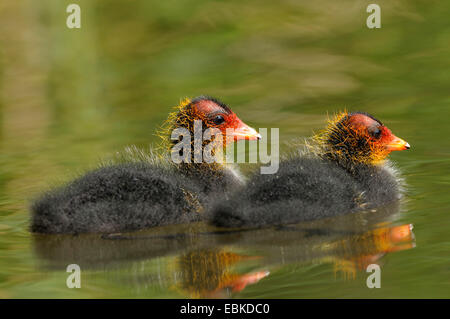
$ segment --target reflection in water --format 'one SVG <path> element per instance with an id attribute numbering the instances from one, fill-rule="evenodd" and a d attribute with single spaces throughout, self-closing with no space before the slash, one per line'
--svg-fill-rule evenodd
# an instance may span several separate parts
<path id="1" fill-rule="evenodd" d="M 365 271 L 368 265 L 375 263 L 383 256 L 387 253 L 402 250 L 410 249 L 416 246 L 413 241 L 414 237 L 412 231 L 412 223 L 399 226 L 387 227 L 378 228 L 364 233 L 360 235 L 356 235 L 330 244 L 325 250 L 330 248 L 334 251 L 333 258 L 335 274 L 342 271 L 346 279 L 350 278 L 355 279 L 357 270 Z"/>
<path id="2" fill-rule="evenodd" d="M 447 224 L 450 201 L 447 190 L 450 183 L 450 139 L 442 138 L 449 135 L 449 105 L 450 25 L 448 21 L 449 1 L 383 1 L 383 14 L 390 26 L 370 33 L 361 19 L 366 17 L 367 1 L 264 1 L 172 1 L 80 0 L 89 25 L 73 33 L 64 26 L 65 10 L 69 1 L 24 1 L 0 1 L 0 237 L 0 298 L 70 297 L 140 297 L 125 289 L 124 281 L 147 297 L 167 296 L 167 290 L 158 286 L 173 283 L 173 269 L 166 269 L 178 256 L 194 249 L 223 249 L 227 247 L 245 254 L 265 257 L 235 264 L 258 263 L 271 271 L 271 275 L 244 290 L 246 296 L 257 297 L 264 288 L 267 297 L 278 297 L 282 288 L 286 297 L 304 296 L 296 287 L 284 287 L 286 276 L 292 282 L 305 275 L 301 270 L 293 274 L 291 263 L 328 262 L 329 278 L 333 276 L 333 264 L 357 254 L 341 255 L 333 260 L 334 247 L 325 250 L 327 244 L 376 229 L 413 222 L 420 232 L 422 248 L 396 253 L 390 273 L 394 281 L 383 285 L 382 294 L 354 285 L 347 297 L 450 297 L 448 285 L 450 257 L 448 251 L 450 239 Z M 28 233 L 28 203 L 30 198 L 95 166 L 98 160 L 134 143 L 145 148 L 157 139 L 149 133 L 165 118 L 172 103 L 181 97 L 202 94 L 217 95 L 236 107 L 242 117 L 259 127 L 280 127 L 280 141 L 310 135 L 312 130 L 321 126 L 327 114 L 346 107 L 364 110 L 382 117 L 401 135 L 413 140 L 414 149 L 406 156 L 392 155 L 409 183 L 410 212 L 395 224 L 380 225 L 366 216 L 351 216 L 359 222 L 347 221 L 352 227 L 333 227 L 336 220 L 285 236 L 288 231 L 276 230 L 232 235 L 190 236 L 168 239 L 106 240 L 98 236 L 60 237 L 34 237 Z M 60 289 L 67 264 L 77 262 L 98 280 L 94 289 Z M 333 297 L 340 293 L 333 284 L 310 279 L 318 290 L 306 292 L 309 297 Z M 49 277 L 33 274 L 36 254 L 43 264 L 40 269 L 55 269 Z M 115 285 L 110 281 L 116 268 L 121 281 Z M 185 233 L 186 229 L 178 227 L 164 233 Z M 288 145 L 280 145 L 281 151 L 290 149 Z M 274 289 L 268 293 L 266 282 Z M 156 229 L 146 234 L 155 236 Z"/>
<path id="3" fill-rule="evenodd" d="M 241 255 L 233 252 L 220 249 L 213 249 L 211 250 L 193 250 L 186 253 L 177 258 L 177 265 L 181 275 L 181 279 L 177 287 L 192 297 L 196 298 L 201 297 L 217 297 L 224 298 L 223 292 L 227 288 L 231 288 L 232 292 L 238 292 L 242 290 L 249 284 L 257 283 L 261 279 L 268 275 L 269 271 L 259 271 L 243 274 L 239 274 L 233 270 L 233 265 L 243 261 L 258 258 L 257 257 Z"/>
<path id="4" fill-rule="evenodd" d="M 94 235 L 66 236 L 42 235 L 34 235 L 34 249 L 42 264 L 42 268 L 65 271 L 65 267 L 71 263 L 78 263 L 82 270 L 106 276 L 108 280 L 114 280 L 140 291 L 157 288 L 170 291 L 192 298 L 203 298 L 230 297 L 241 291 L 250 284 L 255 284 L 281 266 L 292 264 L 298 265 L 332 263 L 335 276 L 339 274 L 347 278 L 355 278 L 358 271 L 365 271 L 368 264 L 381 262 L 380 258 L 386 254 L 415 247 L 411 224 L 393 225 L 399 209 L 396 205 L 382 210 L 341 216 L 329 219 L 276 228 L 263 229 L 224 231 L 200 223 L 191 225 L 165 227 L 142 232 L 104 236 Z M 107 271 L 99 273 L 99 268 Z"/>

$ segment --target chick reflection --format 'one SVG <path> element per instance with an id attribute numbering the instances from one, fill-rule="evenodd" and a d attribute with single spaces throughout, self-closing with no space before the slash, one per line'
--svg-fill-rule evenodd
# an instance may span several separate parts
<path id="1" fill-rule="evenodd" d="M 364 271 L 368 265 L 375 263 L 383 256 L 387 253 L 392 252 L 410 249 L 415 247 L 414 241 L 414 236 L 412 230 L 412 224 L 405 224 L 400 226 L 386 227 L 379 228 L 368 231 L 362 234 L 347 238 L 331 243 L 324 250 L 331 249 L 334 253 L 334 266 L 335 276 L 341 272 L 346 279 L 356 279 L 356 271 Z"/>
<path id="2" fill-rule="evenodd" d="M 247 285 L 256 283 L 260 280 L 269 275 L 268 271 L 260 271 L 240 274 L 233 271 L 233 267 L 241 262 L 260 258 L 256 256 L 247 256 L 220 249 L 205 249 L 190 251 L 178 257 L 175 264 L 180 275 L 180 281 L 175 287 L 184 294 L 188 294 L 190 298 L 224 298 L 229 290 L 236 292 L 242 291 Z"/>

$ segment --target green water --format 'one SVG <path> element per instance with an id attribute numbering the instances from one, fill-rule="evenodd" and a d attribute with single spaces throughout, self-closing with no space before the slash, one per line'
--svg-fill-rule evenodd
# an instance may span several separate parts
<path id="1" fill-rule="evenodd" d="M 448 123 L 450 112 L 450 3 L 442 1 L 380 1 L 382 29 L 370 30 L 365 26 L 367 1 L 107 1 L 78 1 L 82 11 L 82 29 L 71 30 L 66 27 L 66 6 L 74 1 L 22 1 L 4 0 L 0 4 L 0 298 L 168 298 L 179 297 L 304 298 L 346 297 L 355 298 L 450 297 L 450 239 L 449 224 L 450 148 Z M 226 234 L 218 234 L 204 224 L 160 228 L 132 234 L 133 238 L 103 238 L 98 235 L 77 236 L 34 236 L 29 233 L 29 201 L 43 191 L 66 181 L 93 167 L 101 160 L 131 144 L 146 147 L 157 139 L 153 132 L 181 97 L 208 94 L 224 99 L 245 122 L 256 128 L 279 127 L 282 141 L 307 136 L 324 125 L 327 114 L 344 109 L 366 111 L 375 115 L 413 147 L 409 152 L 395 152 L 391 157 L 401 171 L 408 185 L 406 199 L 400 206 L 287 228 Z M 66 288 L 67 264 L 79 263 L 82 273 L 81 289 Z M 377 262 L 381 267 L 381 289 L 368 289 L 366 265 Z"/>

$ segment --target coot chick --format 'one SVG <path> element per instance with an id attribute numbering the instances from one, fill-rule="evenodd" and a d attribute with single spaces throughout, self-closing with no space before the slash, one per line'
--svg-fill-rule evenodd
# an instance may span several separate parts
<path id="1" fill-rule="evenodd" d="M 409 144 L 397 137 L 385 126 L 371 115 L 362 112 L 348 113 L 344 112 L 329 121 L 327 128 L 314 136 L 306 143 L 306 147 L 282 160 L 277 174 L 268 175 L 255 174 L 246 185 L 245 189 L 235 194 L 228 200 L 220 202 L 211 212 L 211 220 L 214 225 L 224 227 L 262 227 L 272 225 L 287 224 L 319 219 L 357 211 L 373 209 L 401 199 L 402 182 L 394 167 L 385 159 L 391 151 L 410 149 Z"/>
<path id="2" fill-rule="evenodd" d="M 99 232 L 106 233 L 130 231 L 163 225 L 190 222 L 200 220 L 209 195 L 213 191 L 222 192 L 242 184 L 239 174 L 221 163 L 196 163 L 192 161 L 197 152 L 202 152 L 211 143 L 221 141 L 213 134 L 209 143 L 203 142 L 198 149 L 179 163 L 174 163 L 170 154 L 179 139 L 170 140 L 170 134 L 174 128 L 184 128 L 193 138 L 196 121 L 201 121 L 202 134 L 209 128 L 215 128 L 222 134 L 224 143 L 246 138 L 250 140 L 260 138 L 259 134 L 240 120 L 230 108 L 216 99 L 204 95 L 192 100 L 186 99 L 169 116 L 163 130 L 167 135 L 163 144 L 168 148 L 159 156 L 150 155 L 145 158 L 122 163 L 109 164 L 89 172 L 64 186 L 48 192 L 35 201 L 32 205 L 31 231 L 38 233 L 78 233 Z M 233 127 L 233 132 L 226 131 Z"/>

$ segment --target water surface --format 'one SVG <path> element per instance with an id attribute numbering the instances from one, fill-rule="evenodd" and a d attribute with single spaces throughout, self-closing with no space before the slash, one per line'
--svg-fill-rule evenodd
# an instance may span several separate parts
<path id="1" fill-rule="evenodd" d="M 0 298 L 163 298 L 182 297 L 301 298 L 351 297 L 387 298 L 450 297 L 450 243 L 449 222 L 450 148 L 448 123 L 450 106 L 450 25 L 448 21 L 449 3 L 433 1 L 379 1 L 382 11 L 382 29 L 370 30 L 365 26 L 366 1 L 231 1 L 79 1 L 83 16 L 82 29 L 70 30 L 65 27 L 67 1 L 19 1 L 5 0 L 0 6 Z M 117 236 L 82 235 L 76 237 L 32 235 L 29 230 L 29 201 L 45 190 L 70 180 L 128 145 L 146 148 L 157 140 L 154 131 L 181 97 L 208 94 L 222 98 L 247 123 L 257 128 L 279 127 L 282 142 L 307 136 L 324 125 L 327 115 L 340 110 L 361 110 L 372 113 L 412 146 L 411 151 L 394 153 L 391 157 L 401 171 L 408 185 L 405 200 L 398 206 L 317 222 L 263 230 L 225 233 L 203 224 L 172 226 Z M 71 263 L 78 263 L 82 270 L 82 289 L 67 289 L 65 267 Z M 381 265 L 381 289 L 368 289 L 366 268 L 371 262 Z"/>

